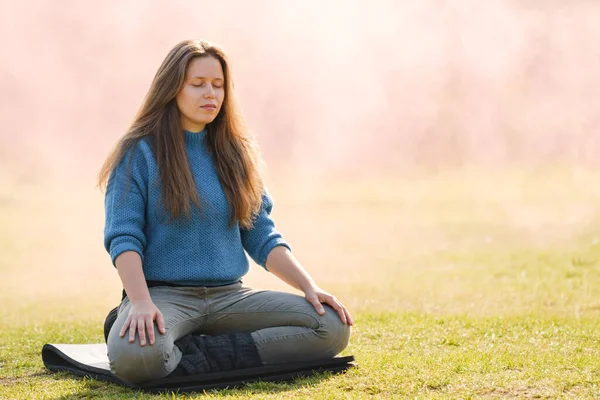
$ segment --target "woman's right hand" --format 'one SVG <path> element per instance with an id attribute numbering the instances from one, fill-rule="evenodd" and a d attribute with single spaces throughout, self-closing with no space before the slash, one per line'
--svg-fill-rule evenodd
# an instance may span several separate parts
<path id="1" fill-rule="evenodd" d="M 165 334 L 165 325 L 162 313 L 150 299 L 144 300 L 132 301 L 130 304 L 130 310 L 127 318 L 120 331 L 120 337 L 124 337 L 128 329 L 129 331 L 129 342 L 134 343 L 136 331 L 138 332 L 140 345 L 145 347 L 146 341 L 146 330 L 150 345 L 153 345 L 155 341 L 154 330 L 154 322 L 156 322 L 158 330 L 161 334 Z"/>

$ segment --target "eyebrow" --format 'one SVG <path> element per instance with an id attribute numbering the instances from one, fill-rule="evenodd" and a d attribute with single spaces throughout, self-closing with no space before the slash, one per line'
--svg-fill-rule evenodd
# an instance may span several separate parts
<path id="1" fill-rule="evenodd" d="M 221 78 L 209 78 L 201 76 L 195 76 L 188 78 L 191 79 L 210 79 L 219 80 L 223 81 L 225 79 Z"/>

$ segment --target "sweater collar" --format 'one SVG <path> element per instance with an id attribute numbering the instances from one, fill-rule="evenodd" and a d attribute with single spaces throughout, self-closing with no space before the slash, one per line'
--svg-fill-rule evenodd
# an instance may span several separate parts
<path id="1" fill-rule="evenodd" d="M 184 131 L 185 138 L 186 144 L 193 145 L 197 145 L 202 143 L 204 138 L 207 136 L 207 128 L 206 128 L 199 132 L 192 132 L 185 130 Z"/>

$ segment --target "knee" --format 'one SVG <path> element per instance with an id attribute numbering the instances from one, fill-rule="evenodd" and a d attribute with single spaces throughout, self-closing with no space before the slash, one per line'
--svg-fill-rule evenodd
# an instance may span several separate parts
<path id="1" fill-rule="evenodd" d="M 319 318 L 321 323 L 318 332 L 327 343 L 326 352 L 326 357 L 332 357 L 340 353 L 347 347 L 351 333 L 351 327 L 347 324 L 343 324 L 339 317 L 338 313 L 330 307 L 325 306 L 325 314 Z"/>
<path id="2" fill-rule="evenodd" d="M 128 336 L 120 338 L 117 331 L 116 335 L 110 335 L 107 343 L 109 363 L 111 370 L 116 376 L 125 381 L 131 383 L 139 383 L 155 379 L 160 379 L 167 375 L 164 365 L 164 344 L 157 340 L 153 345 L 140 346 L 138 339 L 131 343 L 128 340 Z"/>

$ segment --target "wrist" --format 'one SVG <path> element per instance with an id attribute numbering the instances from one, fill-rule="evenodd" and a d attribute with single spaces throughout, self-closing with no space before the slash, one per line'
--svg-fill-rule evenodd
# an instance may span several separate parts
<path id="1" fill-rule="evenodd" d="M 305 293 L 312 292 L 316 291 L 318 287 L 317 286 L 315 282 L 311 279 L 308 280 L 300 285 L 299 285 L 301 290 Z"/>
<path id="2" fill-rule="evenodd" d="M 146 293 L 136 293 L 132 295 L 128 291 L 127 295 L 129 299 L 130 303 L 142 303 L 152 301 L 148 290 L 146 290 Z"/>

